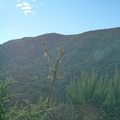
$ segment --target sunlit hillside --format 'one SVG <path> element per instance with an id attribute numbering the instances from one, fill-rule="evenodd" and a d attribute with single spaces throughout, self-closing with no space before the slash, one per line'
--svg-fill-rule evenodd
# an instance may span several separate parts
<path id="1" fill-rule="evenodd" d="M 79 78 L 81 73 L 84 71 L 90 72 L 93 68 L 100 74 L 108 72 L 112 77 L 116 64 L 119 70 L 120 67 L 120 28 L 112 28 L 114 29 L 110 29 L 91 31 L 80 34 L 72 35 L 64 35 L 53 33 L 42 35 L 40 36 L 27 38 L 27 37 L 20 39 L 16 40 L 12 40 L 8 42 L 1 45 L 0 46 L 0 77 L 3 81 L 6 77 L 12 76 L 14 80 L 18 81 L 11 90 L 14 94 L 14 92 L 21 94 L 17 97 L 29 99 L 30 101 L 34 102 L 38 99 L 38 95 L 48 96 L 50 84 L 51 81 L 47 79 L 48 74 L 49 76 L 49 71 L 47 67 L 46 68 L 46 64 L 50 64 L 49 61 L 44 58 L 42 43 L 45 42 L 49 51 L 54 59 L 57 52 L 57 48 L 65 48 L 65 53 L 62 59 L 61 67 L 60 68 L 58 73 L 60 76 L 64 76 L 63 78 L 58 80 L 56 84 L 56 93 L 55 93 L 60 100 L 62 99 L 66 99 L 65 90 L 66 85 L 70 82 L 70 80 Z M 31 46 L 34 46 L 35 53 L 34 55 L 32 49 L 31 51 Z"/>

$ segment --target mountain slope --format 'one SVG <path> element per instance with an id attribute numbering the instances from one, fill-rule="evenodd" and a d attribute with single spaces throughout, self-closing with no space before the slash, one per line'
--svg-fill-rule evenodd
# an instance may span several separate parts
<path id="1" fill-rule="evenodd" d="M 44 95 L 44 96 L 48 95 L 49 91 L 50 83 L 51 81 L 46 78 L 49 73 L 48 69 L 49 68 L 45 67 L 45 63 L 48 62 L 43 56 L 42 42 L 46 42 L 47 43 L 47 47 L 54 59 L 58 47 L 62 47 L 66 49 L 65 55 L 63 56 L 61 68 L 60 67 L 59 74 L 61 75 L 65 75 L 65 79 L 59 79 L 56 84 L 56 93 L 58 98 L 60 99 L 64 99 L 65 93 L 65 88 L 66 84 L 68 84 L 70 80 L 75 78 L 79 78 L 81 72 L 84 71 L 91 71 L 93 68 L 99 72 L 97 73 L 102 73 L 107 71 L 112 75 L 114 71 L 114 69 L 116 65 L 120 68 L 120 28 L 112 28 L 114 29 L 99 30 L 95 31 L 91 31 L 80 34 L 74 35 L 63 35 L 54 33 L 42 35 L 41 36 L 24 38 L 17 40 L 13 40 L 3 44 L 4 45 L 0 45 L 0 76 L 2 80 L 10 75 L 19 82 L 15 84 L 15 85 L 13 89 L 10 91 L 20 93 L 20 97 L 19 95 L 18 98 L 26 98 L 34 102 L 37 100 L 39 95 Z M 33 55 L 32 51 L 31 50 L 31 46 L 34 46 L 35 52 L 36 50 L 36 55 Z"/>

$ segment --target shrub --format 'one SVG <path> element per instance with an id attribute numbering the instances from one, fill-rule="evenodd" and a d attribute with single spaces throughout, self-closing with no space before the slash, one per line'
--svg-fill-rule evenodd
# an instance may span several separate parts
<path id="1" fill-rule="evenodd" d="M 92 74 L 84 73 L 82 74 L 81 78 L 78 82 L 72 81 L 67 87 L 67 95 L 72 104 L 81 106 L 81 112 L 83 116 L 83 120 L 94 120 L 94 119 L 97 120 L 105 118 L 110 120 L 111 119 L 120 119 L 120 81 L 118 69 L 116 67 L 115 72 L 113 80 L 112 78 L 111 80 L 107 74 L 104 77 L 102 74 L 101 78 L 98 79 L 97 75 L 93 70 Z M 92 118 L 90 119 L 90 116 L 92 116 Z M 102 116 L 101 118 L 99 117 Z"/>

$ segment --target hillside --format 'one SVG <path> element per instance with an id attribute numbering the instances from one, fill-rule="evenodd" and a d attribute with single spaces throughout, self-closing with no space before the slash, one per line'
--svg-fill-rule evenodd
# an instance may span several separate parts
<path id="1" fill-rule="evenodd" d="M 7 77 L 11 75 L 14 79 L 18 81 L 11 90 L 11 92 L 15 92 L 19 94 L 18 98 L 25 98 L 30 100 L 35 103 L 38 98 L 38 96 L 42 95 L 46 96 L 48 94 L 51 81 L 47 79 L 47 74 L 48 76 L 49 72 L 45 65 L 46 62 L 48 62 L 43 56 L 42 42 L 46 42 L 47 43 L 47 47 L 50 52 L 53 56 L 54 59 L 57 48 L 61 47 L 66 49 L 65 55 L 63 56 L 61 68 L 60 67 L 59 74 L 61 75 L 65 75 L 64 79 L 59 79 L 57 83 L 56 84 L 56 93 L 55 93 L 59 99 L 65 99 L 65 86 L 69 83 L 71 79 L 75 79 L 79 78 L 80 74 L 82 71 L 86 71 L 90 72 L 93 68 L 99 73 L 104 73 L 107 71 L 111 76 L 113 73 L 116 65 L 120 68 L 120 28 L 112 28 L 114 29 L 110 29 L 91 31 L 80 34 L 74 35 L 63 35 L 54 33 L 48 34 L 43 35 L 35 37 L 28 37 L 17 40 L 12 40 L 8 42 L 1 45 L 0 46 L 0 78 L 3 80 Z M 32 51 L 31 50 L 31 46 L 34 46 L 37 55 L 33 55 Z"/>

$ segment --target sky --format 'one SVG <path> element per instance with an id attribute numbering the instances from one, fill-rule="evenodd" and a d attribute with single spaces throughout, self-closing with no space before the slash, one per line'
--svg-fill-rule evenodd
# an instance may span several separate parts
<path id="1" fill-rule="evenodd" d="M 66 35 L 77 34 L 93 30 L 103 29 L 107 29 L 116 27 L 120 27 L 120 0 L 0 0 L 0 44 L 2 44 L 10 40 L 19 39 L 25 37 L 33 37 L 44 34 L 49 33 L 57 33 Z"/>

